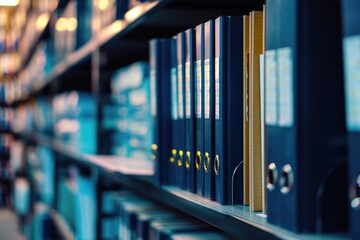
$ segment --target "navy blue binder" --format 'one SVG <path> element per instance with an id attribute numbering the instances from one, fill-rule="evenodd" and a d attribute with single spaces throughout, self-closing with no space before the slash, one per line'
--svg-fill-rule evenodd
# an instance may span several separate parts
<path id="1" fill-rule="evenodd" d="M 214 105 L 215 93 L 214 89 L 215 85 L 214 80 L 214 47 L 215 49 L 214 40 L 214 19 L 204 23 L 204 89 L 203 87 L 204 95 L 204 113 L 203 111 L 204 119 L 204 153 L 203 157 L 204 177 L 204 196 L 210 199 L 215 199 L 215 186 L 214 182 L 215 174 L 213 168 L 214 150 Z"/>
<path id="2" fill-rule="evenodd" d="M 352 239 L 360 239 L 360 160 L 360 152 L 359 148 L 360 144 L 360 117 L 359 113 L 360 105 L 360 76 L 359 72 L 360 68 L 360 14 L 360 2 L 355 0 L 342 0 L 343 18 L 343 48 L 344 64 L 345 82 L 346 116 L 346 122 L 348 134 L 348 150 L 349 158 L 348 169 L 349 173 L 350 197 L 349 201 L 350 209 L 350 235 Z"/>
<path id="3" fill-rule="evenodd" d="M 267 190 L 266 195 L 268 221 L 279 226 L 281 225 L 281 210 L 282 204 L 280 200 L 282 196 L 277 187 L 280 168 L 284 165 L 281 157 L 279 156 L 282 149 L 278 147 L 283 143 L 281 137 L 277 137 L 281 131 L 277 125 L 277 119 L 278 115 L 277 110 L 278 106 L 277 105 L 277 63 L 276 52 L 280 45 L 280 33 L 279 28 L 280 24 L 280 18 L 278 12 L 280 7 L 277 1 L 269 1 L 266 5 L 266 37 L 265 66 L 265 77 L 266 81 L 265 88 L 265 103 L 266 141 L 267 149 L 266 147 L 266 152 L 268 163 L 268 169 L 266 169 L 266 179 L 267 177 L 266 186 Z"/>
<path id="4" fill-rule="evenodd" d="M 169 159 L 168 182 L 171 185 L 176 185 L 176 162 L 178 157 L 179 143 L 178 124 L 179 126 L 178 105 L 178 89 L 177 58 L 177 41 L 176 37 L 171 39 L 171 64 L 170 62 L 171 67 L 170 71 L 171 85 L 171 117 L 172 121 L 171 134 L 172 138 L 171 145 L 171 154 Z"/>
<path id="5" fill-rule="evenodd" d="M 279 17 L 278 25 L 272 29 L 268 26 L 266 51 L 275 51 L 276 60 L 275 77 L 273 90 L 269 89 L 268 78 L 266 78 L 266 98 L 272 96 L 276 99 L 274 105 L 270 107 L 267 99 L 266 107 L 274 110 L 266 113 L 267 134 L 267 158 L 269 169 L 278 169 L 278 177 L 273 189 L 269 190 L 268 206 L 269 212 L 268 221 L 288 229 L 301 232 L 338 232 L 345 231 L 347 227 L 346 151 L 345 130 L 345 118 L 341 42 L 340 2 L 336 0 L 327 1 L 325 5 L 320 1 L 302 0 L 282 0 L 269 3 L 276 5 L 276 10 L 269 10 L 266 20 L 270 22 Z M 269 170 L 269 179 L 275 175 L 273 170 Z M 274 203 L 274 197 L 278 198 L 279 204 Z M 276 119 L 271 119 L 268 114 L 276 116 Z M 277 212 L 274 219 L 273 212 Z"/>
<path id="6" fill-rule="evenodd" d="M 188 191 L 195 192 L 195 142 L 196 144 L 195 137 L 196 137 L 195 132 L 195 119 L 194 96 L 195 98 L 194 89 L 194 74 L 195 40 L 195 33 L 194 29 L 188 29 L 185 33 L 185 66 L 184 70 L 185 80 L 185 119 L 186 135 L 185 158 L 186 180 L 186 188 Z"/>
<path id="7" fill-rule="evenodd" d="M 238 106 L 243 106 L 243 83 L 241 79 L 243 72 L 241 67 L 243 63 L 243 17 L 238 17 L 221 16 L 215 20 L 215 138 L 215 152 L 214 165 L 215 177 L 216 201 L 222 204 L 238 204 L 243 202 L 243 170 L 242 165 L 243 147 L 243 108 Z"/>
<path id="8" fill-rule="evenodd" d="M 185 90 L 185 54 L 187 50 L 185 43 L 186 40 L 184 31 L 177 35 L 177 70 L 178 80 L 177 84 L 178 88 L 178 126 L 177 128 L 179 145 L 178 146 L 178 152 L 176 162 L 176 172 L 177 186 L 183 189 L 186 189 L 186 178 L 185 155 L 186 140 L 185 117 L 185 99 L 186 95 Z"/>
<path id="9" fill-rule="evenodd" d="M 154 181 L 158 184 L 167 184 L 169 159 L 171 152 L 171 105 L 169 101 L 171 94 L 170 81 L 171 83 L 170 75 L 171 43 L 171 39 L 154 39 L 150 41 L 150 70 L 151 92 L 151 113 L 153 121 L 153 142 L 151 146 L 152 152 L 152 159 L 154 162 Z"/>
<path id="10" fill-rule="evenodd" d="M 203 88 L 204 84 L 204 63 L 203 59 L 204 55 L 204 31 L 203 24 L 199 24 L 195 29 L 196 35 L 196 55 L 195 59 L 196 59 L 194 70 L 195 69 L 194 77 L 195 87 L 195 107 L 196 129 L 196 155 L 195 159 L 196 175 L 196 193 L 203 196 L 204 190 L 204 171 L 202 165 L 203 164 L 204 148 L 203 144 L 204 142 L 204 123 L 203 110 L 204 106 L 203 102 L 204 96 Z"/>

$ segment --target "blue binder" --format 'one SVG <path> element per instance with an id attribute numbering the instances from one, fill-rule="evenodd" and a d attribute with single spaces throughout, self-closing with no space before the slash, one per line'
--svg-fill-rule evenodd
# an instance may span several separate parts
<path id="1" fill-rule="evenodd" d="M 308 0 L 276 1 L 276 10 L 270 10 L 267 17 L 270 22 L 279 17 L 279 24 L 275 29 L 267 31 L 267 52 L 275 51 L 276 58 L 275 77 L 271 81 L 266 77 L 266 95 L 267 155 L 269 177 L 274 175 L 275 165 L 278 170 L 278 178 L 269 194 L 268 209 L 268 221 L 284 228 L 301 232 L 310 232 L 345 231 L 347 226 L 346 152 L 345 135 L 345 118 L 341 53 L 340 1 L 330 0 L 325 4 Z M 271 97 L 275 98 L 273 102 L 274 106 L 268 105 Z M 279 205 L 274 203 L 274 196 L 279 199 Z M 277 38 L 278 34 L 279 41 L 275 44 L 273 37 Z M 271 71 L 267 68 L 266 76 L 271 75 Z M 326 11 L 326 15 L 318 13 Z M 273 216 L 274 210 L 278 213 Z"/>
<path id="2" fill-rule="evenodd" d="M 172 139 L 171 143 L 172 147 L 171 150 L 171 154 L 169 160 L 168 181 L 170 185 L 176 185 L 176 161 L 178 157 L 179 143 L 179 137 L 178 128 L 179 124 L 178 107 L 178 89 L 177 58 L 177 41 L 176 37 L 171 39 L 171 68 L 170 72 L 171 84 L 171 114 L 172 124 L 171 131 Z"/>
<path id="3" fill-rule="evenodd" d="M 152 159 L 154 162 L 154 181 L 158 184 L 167 184 L 169 159 L 171 152 L 171 105 L 168 99 L 170 99 L 171 93 L 170 85 L 171 81 L 169 71 L 170 73 L 171 43 L 171 39 L 154 39 L 150 41 L 150 70 L 151 92 L 151 113 L 153 121 L 153 142 L 151 146 L 152 154 Z"/>
<path id="4" fill-rule="evenodd" d="M 196 175 L 196 193 L 203 196 L 204 190 L 204 171 L 202 166 L 203 162 L 204 152 L 204 119 L 203 115 L 204 109 L 203 110 L 204 104 L 203 105 L 204 94 L 203 90 L 204 82 L 204 67 L 203 63 L 204 53 L 204 29 L 203 24 L 199 24 L 201 25 L 196 26 L 195 33 L 196 31 L 196 57 L 194 78 L 195 86 L 195 102 L 196 134 L 196 155 L 195 159 Z"/>
<path id="5" fill-rule="evenodd" d="M 269 1 L 266 5 L 266 30 L 265 75 L 266 82 L 265 93 L 265 102 L 266 142 L 266 152 L 268 163 L 268 168 L 266 172 L 267 183 L 266 184 L 267 189 L 266 196 L 268 221 L 279 226 L 281 225 L 281 213 L 280 209 L 282 208 L 281 195 L 277 187 L 280 168 L 284 165 L 281 157 L 280 156 L 281 148 L 277 147 L 281 145 L 282 141 L 281 137 L 278 137 L 281 131 L 277 125 L 277 119 L 278 115 L 277 110 L 278 107 L 277 102 L 278 83 L 277 85 L 277 65 L 276 52 L 280 45 L 280 33 L 279 28 L 280 24 L 280 18 L 278 12 L 280 8 L 278 1 Z M 274 161 L 276 158 L 276 164 Z"/>
<path id="6" fill-rule="evenodd" d="M 360 69 L 360 30 L 359 26 L 360 22 L 360 18 L 359 14 L 360 10 L 360 2 L 355 0 L 342 0 L 343 18 L 343 50 L 344 62 L 345 84 L 346 114 L 346 122 L 348 134 L 348 151 L 349 161 L 348 166 L 350 190 L 350 235 L 352 239 L 360 239 L 360 209 L 359 211 L 360 203 L 360 152 L 359 148 L 360 144 L 360 116 L 357 109 L 360 109 L 359 103 L 360 89 L 360 77 L 359 73 Z"/>
<path id="7" fill-rule="evenodd" d="M 216 201 L 222 204 L 238 204 L 243 202 L 243 171 L 242 164 L 243 148 L 238 146 L 243 146 L 243 108 L 238 106 L 243 106 L 243 84 L 240 79 L 243 74 L 242 68 L 243 62 L 243 17 L 238 17 L 221 16 L 215 20 L 215 137 L 215 152 L 214 165 L 215 177 Z"/>
<path id="8" fill-rule="evenodd" d="M 215 96 L 214 85 L 215 87 L 214 78 L 214 46 L 214 19 L 204 23 L 204 89 L 203 87 L 204 95 L 204 110 L 203 114 L 204 118 L 204 157 L 203 161 L 204 173 L 204 196 L 210 199 L 215 199 L 215 186 L 214 182 L 215 174 L 213 168 L 214 150 L 214 102 Z"/>
<path id="9" fill-rule="evenodd" d="M 177 128 L 179 145 L 178 146 L 178 152 L 176 162 L 176 172 L 177 186 L 183 189 L 186 189 L 186 179 L 185 156 L 186 138 L 185 125 L 185 96 L 186 98 L 185 89 L 185 54 L 187 50 L 186 48 L 185 41 L 186 41 L 184 32 L 182 32 L 177 35 L 177 70 L 178 80 L 177 84 L 178 88 L 178 126 Z"/>
<path id="10" fill-rule="evenodd" d="M 185 92 L 185 119 L 186 135 L 185 158 L 186 180 L 186 189 L 191 192 L 195 192 L 195 145 L 196 141 L 194 141 L 195 137 L 195 119 L 194 96 L 195 98 L 194 89 L 194 74 L 195 40 L 195 33 L 194 29 L 190 28 L 185 33 L 185 66 L 184 70 L 185 80 Z"/>

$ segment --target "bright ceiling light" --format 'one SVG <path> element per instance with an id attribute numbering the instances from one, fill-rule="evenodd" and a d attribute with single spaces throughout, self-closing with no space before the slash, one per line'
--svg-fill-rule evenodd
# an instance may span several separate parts
<path id="1" fill-rule="evenodd" d="M 17 6 L 19 4 L 20 0 L 0 0 L 0 6 L 4 6 L 11 7 Z"/>
<path id="2" fill-rule="evenodd" d="M 77 27 L 77 19 L 73 17 L 74 18 L 68 18 L 67 21 L 66 29 L 69 31 L 75 31 Z"/>
<path id="3" fill-rule="evenodd" d="M 50 17 L 48 13 L 44 13 L 40 15 L 39 15 L 36 21 L 36 29 L 39 31 L 43 31 L 47 24 L 48 24 L 49 20 Z"/>
<path id="4" fill-rule="evenodd" d="M 56 21 L 55 28 L 56 30 L 60 32 L 64 31 L 66 30 L 67 22 L 66 18 L 60 18 Z"/>
<path id="5" fill-rule="evenodd" d="M 108 9 L 109 5 L 109 0 L 100 0 L 98 3 L 98 8 L 103 11 L 107 9 Z"/>
<path id="6" fill-rule="evenodd" d="M 127 22 L 131 22 L 137 19 L 138 18 L 147 11 L 153 7 L 157 4 L 157 1 L 153 1 L 155 2 L 144 2 L 136 6 L 129 10 L 125 13 L 124 17 Z"/>

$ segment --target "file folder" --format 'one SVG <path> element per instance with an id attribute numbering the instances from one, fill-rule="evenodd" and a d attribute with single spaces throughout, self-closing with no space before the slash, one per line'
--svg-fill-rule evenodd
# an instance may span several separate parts
<path id="1" fill-rule="evenodd" d="M 158 184 L 167 184 L 169 166 L 169 159 L 171 152 L 171 105 L 168 100 L 171 96 L 170 62 L 171 56 L 171 39 L 154 39 L 150 41 L 150 67 L 151 95 L 151 113 L 153 121 L 154 140 L 151 146 L 152 154 L 152 159 L 154 162 L 154 181 Z"/>
<path id="2" fill-rule="evenodd" d="M 203 87 L 204 95 L 204 113 L 203 111 L 204 119 L 204 157 L 203 161 L 204 175 L 204 196 L 210 199 L 215 199 L 215 187 L 214 180 L 215 174 L 213 169 L 214 149 L 214 108 L 214 98 L 215 93 L 214 89 L 215 85 L 214 80 L 214 52 L 215 48 L 214 41 L 214 19 L 204 23 L 204 89 Z"/>
<path id="3" fill-rule="evenodd" d="M 260 56 L 260 115 L 261 137 L 261 173 L 262 179 L 261 177 L 262 185 L 262 211 L 265 215 L 267 213 L 266 196 L 266 176 L 265 172 L 267 159 L 265 148 L 266 148 L 266 142 L 265 135 L 266 137 L 265 116 L 265 84 L 266 86 L 265 79 L 265 59 L 266 37 L 266 5 L 263 5 L 263 30 L 262 53 Z"/>
<path id="4" fill-rule="evenodd" d="M 184 32 L 185 36 L 185 62 L 184 66 L 185 84 L 185 119 L 186 137 L 185 160 L 184 160 L 186 175 L 186 189 L 191 192 L 195 192 L 195 142 L 196 144 L 195 137 L 196 137 L 195 132 L 196 127 L 195 124 L 195 113 L 194 96 L 195 98 L 194 89 L 194 74 L 195 40 L 195 30 L 191 28 Z"/>
<path id="5" fill-rule="evenodd" d="M 175 37 L 171 39 L 171 69 L 170 73 L 171 83 L 171 111 L 172 127 L 171 136 L 172 140 L 171 142 L 172 146 L 171 153 L 169 160 L 170 167 L 168 172 L 169 184 L 175 186 L 177 183 L 176 176 L 177 176 L 176 172 L 177 166 L 176 162 L 178 157 L 179 145 L 179 141 L 180 141 L 178 129 L 179 127 L 179 122 L 178 99 L 178 75 L 177 70 L 178 72 L 177 65 L 178 65 L 177 60 L 177 38 Z"/>
<path id="6" fill-rule="evenodd" d="M 360 152 L 359 148 L 360 144 L 360 116 L 359 112 L 360 94 L 360 76 L 359 72 L 360 68 L 360 31 L 359 26 L 360 22 L 360 18 L 359 14 L 360 10 L 360 2 L 353 0 L 343 0 L 342 3 L 343 29 L 343 55 L 344 63 L 345 85 L 346 113 L 346 122 L 348 137 L 348 151 L 349 161 L 348 166 L 349 180 L 348 189 L 350 189 L 350 200 L 349 198 L 350 212 L 349 216 L 350 222 L 350 235 L 351 239 L 360 239 L 360 209 L 359 211 L 360 203 Z"/>
<path id="7" fill-rule="evenodd" d="M 305 232 L 338 232 L 345 231 L 347 227 L 347 213 L 346 160 L 344 93 L 341 51 L 340 1 L 329 1 L 325 4 L 308 0 L 302 1 L 273 1 L 268 6 L 268 15 L 266 71 L 266 99 L 275 94 L 275 107 L 267 101 L 266 131 L 267 141 L 268 178 L 276 176 L 274 169 L 278 170 L 278 176 L 272 189 L 268 191 L 268 218 L 269 222 L 294 231 Z M 276 58 L 276 75 L 269 65 L 269 51 L 275 52 Z M 269 27 L 275 21 L 279 21 L 278 27 Z M 270 75 L 275 75 L 274 79 L 268 79 Z M 280 200 L 278 204 L 274 203 L 275 199 Z M 325 11 L 327 14 L 318 14 Z"/>
<path id="8" fill-rule="evenodd" d="M 239 204 L 243 202 L 243 167 L 242 162 L 243 152 L 241 147 L 243 144 L 243 108 L 238 106 L 243 106 L 243 85 L 241 78 L 243 74 L 241 66 L 243 59 L 242 55 L 243 51 L 243 17 L 221 16 L 215 20 L 215 118 L 215 154 L 214 165 L 215 177 L 216 201 L 222 204 Z"/>
<path id="9" fill-rule="evenodd" d="M 186 178 L 185 157 L 186 137 L 185 126 L 186 128 L 185 121 L 185 100 L 186 96 L 185 89 L 185 54 L 187 50 L 185 43 L 186 40 L 184 31 L 177 35 L 177 70 L 178 80 L 177 84 L 178 88 L 178 118 L 179 116 L 177 129 L 178 135 L 178 141 L 179 141 L 177 158 L 175 163 L 176 167 L 176 172 L 177 186 L 183 189 L 186 189 Z"/>
<path id="10" fill-rule="evenodd" d="M 260 94 L 260 56 L 263 52 L 263 13 L 260 11 L 252 11 L 249 18 L 250 22 L 249 28 L 250 34 L 249 44 L 250 48 L 249 55 L 249 63 L 250 67 L 249 78 L 249 150 L 250 169 L 249 173 L 250 179 L 250 209 L 253 211 L 262 211 L 263 190 L 262 179 L 261 147 L 261 117 Z"/>
<path id="11" fill-rule="evenodd" d="M 250 72 L 249 65 L 249 41 L 250 37 L 249 32 L 249 16 L 243 16 L 243 154 L 243 168 L 244 174 L 243 172 L 244 177 L 243 182 L 244 183 L 243 190 L 244 188 L 243 195 L 243 205 L 250 205 L 250 182 L 249 169 L 250 171 L 249 152 L 250 148 L 249 147 L 249 70 Z"/>
<path id="12" fill-rule="evenodd" d="M 196 175 L 196 193 L 200 195 L 204 195 L 204 170 L 202 166 L 204 157 L 204 119 L 203 115 L 204 109 L 203 110 L 204 104 L 204 94 L 203 90 L 204 84 L 204 60 L 203 62 L 204 54 L 204 26 L 205 25 L 201 24 L 196 27 L 195 31 L 196 33 L 196 60 L 194 68 L 195 74 L 194 72 L 195 90 L 195 101 L 196 133 L 196 155 L 195 159 Z"/>

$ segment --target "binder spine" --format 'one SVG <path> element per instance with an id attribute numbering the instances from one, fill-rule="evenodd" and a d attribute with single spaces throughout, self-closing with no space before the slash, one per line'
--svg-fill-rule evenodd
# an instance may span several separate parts
<path id="1" fill-rule="evenodd" d="M 185 54 L 187 50 L 186 48 L 185 41 L 186 41 L 184 32 L 182 32 L 177 35 L 177 58 L 178 64 L 177 68 L 178 80 L 178 109 L 179 113 L 178 130 L 178 140 L 179 138 L 178 153 L 176 163 L 176 170 L 177 186 L 183 189 L 186 189 L 186 174 L 185 161 L 186 149 L 185 151 L 186 145 L 186 132 L 185 123 L 186 123 L 185 119 L 186 115 L 185 100 L 186 96 L 185 89 Z"/>
<path id="2" fill-rule="evenodd" d="M 186 182 L 186 189 L 191 192 L 195 192 L 195 148 L 196 138 L 195 131 L 196 127 L 195 124 L 194 95 L 194 58 L 195 42 L 194 29 L 190 29 L 185 32 L 186 36 L 186 47 L 187 51 L 186 55 L 185 72 L 185 90 L 186 102 L 185 107 L 186 129 L 186 149 L 185 156 Z"/>
<path id="3" fill-rule="evenodd" d="M 227 17 L 221 16 L 215 20 L 215 35 L 214 39 L 215 47 L 214 63 L 215 101 L 215 116 L 214 120 L 215 130 L 215 154 L 213 163 L 215 175 L 215 181 L 216 201 L 222 204 L 227 203 L 228 186 L 226 185 L 232 182 L 226 183 L 227 173 L 227 165 L 230 160 L 227 156 L 225 148 L 227 145 L 226 132 L 227 126 L 225 125 L 227 108 L 229 103 L 226 102 L 227 91 L 227 86 L 228 82 L 226 69 L 227 61 L 227 54 L 226 50 L 227 46 L 227 28 L 228 26 Z"/>
<path id="4" fill-rule="evenodd" d="M 159 118 L 157 112 L 157 108 L 158 96 L 158 91 L 156 91 L 157 84 L 157 72 L 156 72 L 159 62 L 157 58 L 158 40 L 156 39 L 150 41 L 149 45 L 150 57 L 150 73 L 151 95 L 151 112 L 153 123 L 153 132 L 154 130 L 153 141 L 151 146 L 152 154 L 152 159 L 154 162 L 154 182 L 160 185 L 162 183 L 163 173 L 163 168 L 164 168 L 161 164 L 159 160 L 159 154 L 158 149 L 160 144 L 159 124 Z"/>
<path id="5" fill-rule="evenodd" d="M 200 195 L 204 195 L 204 172 L 203 168 L 204 150 L 204 114 L 204 91 L 203 93 L 204 85 L 204 61 L 203 63 L 204 55 L 204 33 L 203 24 L 199 24 L 195 29 L 196 35 L 196 51 L 195 74 L 194 73 L 195 81 L 195 101 L 196 133 L 196 154 L 195 158 L 196 178 L 196 193 Z"/>
<path id="6" fill-rule="evenodd" d="M 243 139 L 244 134 L 243 129 L 243 108 L 238 106 L 243 106 L 243 82 L 238 80 L 243 74 L 244 69 L 237 67 L 243 65 L 243 59 L 242 55 L 243 51 L 243 17 L 228 17 L 228 27 L 229 29 L 227 33 L 227 47 L 226 51 L 228 55 L 227 59 L 228 63 L 226 68 L 227 76 L 227 82 L 226 86 L 228 94 L 226 96 L 227 100 L 226 123 L 227 128 L 226 129 L 227 136 L 225 149 L 227 152 L 226 158 L 228 162 L 226 177 L 227 187 L 227 204 L 243 204 L 243 186 L 244 188 L 243 179 L 243 148 L 238 146 L 243 146 Z"/>
<path id="7" fill-rule="evenodd" d="M 277 125 L 278 113 L 278 90 L 277 63 L 276 50 L 280 44 L 280 33 L 275 26 L 279 26 L 280 22 L 280 19 L 277 12 L 280 7 L 276 1 L 267 2 L 266 21 L 266 38 L 265 63 L 265 77 L 266 81 L 265 92 L 266 118 L 265 116 L 266 132 L 266 154 L 267 158 L 266 177 L 266 181 L 267 195 L 266 199 L 267 203 L 267 213 L 269 222 L 277 225 L 281 225 L 281 213 L 282 209 L 281 194 L 278 185 L 278 181 L 281 169 L 283 165 L 280 155 L 280 148 L 276 147 L 281 145 L 280 129 Z"/>
<path id="8" fill-rule="evenodd" d="M 170 158 L 169 159 L 169 178 L 168 180 L 170 185 L 176 185 L 177 182 L 176 178 L 177 174 L 176 169 L 177 169 L 176 165 L 176 161 L 178 157 L 179 145 L 179 138 L 178 127 L 179 123 L 178 108 L 178 89 L 177 58 L 177 41 L 176 37 L 171 39 L 171 68 L 170 72 L 171 86 L 171 107 L 172 129 L 172 138 L 171 145 L 172 145 Z"/>
<path id="9" fill-rule="evenodd" d="M 161 39 L 160 66 L 157 66 L 157 70 L 161 75 L 157 79 L 156 85 L 158 90 L 157 97 L 160 101 L 157 101 L 157 109 L 159 109 L 159 136 L 159 160 L 162 166 L 161 172 L 163 176 L 160 176 L 161 184 L 167 184 L 169 164 L 168 160 L 170 156 L 171 148 L 171 129 L 172 125 L 171 118 L 171 106 L 170 102 L 164 99 L 170 99 L 171 80 L 169 74 L 170 70 L 171 46 L 171 39 Z"/>
<path id="10" fill-rule="evenodd" d="M 203 165 L 204 169 L 204 196 L 210 199 L 214 199 L 215 195 L 214 182 L 214 172 L 213 168 L 214 150 L 214 109 L 214 98 L 215 92 L 214 85 L 215 87 L 214 76 L 214 53 L 215 49 L 214 40 L 214 21 L 210 20 L 204 24 L 205 57 L 204 62 L 204 129 L 204 148 L 205 148 Z"/>

